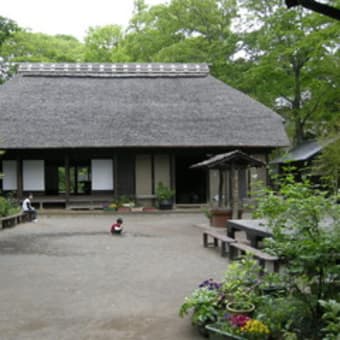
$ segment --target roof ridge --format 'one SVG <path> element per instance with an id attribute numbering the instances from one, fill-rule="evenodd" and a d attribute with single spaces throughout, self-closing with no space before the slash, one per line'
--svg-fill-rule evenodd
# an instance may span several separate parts
<path id="1" fill-rule="evenodd" d="M 156 77 L 162 76 L 169 77 L 173 76 L 190 77 L 203 77 L 209 75 L 209 66 L 205 63 L 19 63 L 18 73 L 27 76 L 51 76 L 100 77 Z"/>

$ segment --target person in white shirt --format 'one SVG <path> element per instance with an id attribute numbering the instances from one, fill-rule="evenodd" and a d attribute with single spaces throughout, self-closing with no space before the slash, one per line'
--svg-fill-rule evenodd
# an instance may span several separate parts
<path id="1" fill-rule="evenodd" d="M 37 213 L 35 209 L 31 204 L 31 200 L 33 199 L 33 195 L 31 194 L 29 194 L 24 200 L 22 204 L 22 208 L 23 212 L 31 215 L 33 221 L 37 221 Z"/>

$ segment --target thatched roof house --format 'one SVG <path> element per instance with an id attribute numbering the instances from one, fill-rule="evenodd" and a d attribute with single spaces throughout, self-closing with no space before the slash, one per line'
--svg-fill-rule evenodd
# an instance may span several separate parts
<path id="1" fill-rule="evenodd" d="M 177 190 L 177 202 L 191 201 L 187 197 L 192 190 L 200 197 L 199 201 L 206 202 L 207 183 L 200 190 L 195 189 L 194 184 L 185 186 L 188 165 L 206 158 L 207 154 L 226 152 L 237 148 L 249 153 L 265 157 L 271 150 L 288 144 L 281 116 L 242 93 L 212 77 L 206 64 L 21 64 L 15 77 L 0 87 L 0 148 L 6 151 L 4 162 L 5 170 L 16 169 L 17 175 L 6 174 L 3 185 L 4 190 L 16 190 L 21 194 L 30 189 L 44 194 L 55 193 L 77 194 L 79 177 L 87 177 L 89 187 L 86 192 L 106 191 L 137 196 L 152 196 L 158 179 L 167 183 Z M 68 174 L 73 166 L 76 172 L 78 167 L 87 167 L 88 176 Z M 99 184 L 99 172 L 111 171 L 106 183 Z M 67 186 L 60 184 L 62 168 L 66 168 Z M 45 179 L 32 179 L 34 167 Z M 104 171 L 96 160 L 106 160 Z M 49 184 L 50 170 L 56 179 Z"/>

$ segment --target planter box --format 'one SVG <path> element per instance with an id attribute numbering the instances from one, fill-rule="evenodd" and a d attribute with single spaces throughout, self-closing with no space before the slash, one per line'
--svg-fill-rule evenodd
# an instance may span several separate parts
<path id="1" fill-rule="evenodd" d="M 132 207 L 131 210 L 133 212 L 143 212 L 143 207 Z"/>
<path id="2" fill-rule="evenodd" d="M 210 209 L 211 218 L 210 221 L 210 225 L 216 227 L 220 227 L 225 228 L 226 226 L 227 221 L 232 218 L 232 211 L 231 209 L 221 208 Z M 238 218 L 240 219 L 242 216 L 242 210 L 238 210 Z"/>
<path id="3" fill-rule="evenodd" d="M 158 211 L 156 208 L 152 207 L 144 207 L 143 210 L 143 212 L 154 212 Z"/>
<path id="4" fill-rule="evenodd" d="M 105 211 L 114 212 L 118 210 L 115 208 L 106 207 L 102 209 Z"/>
<path id="5" fill-rule="evenodd" d="M 207 331 L 208 329 L 209 335 L 209 339 L 212 340 L 220 340 L 224 339 L 233 340 L 246 340 L 246 339 L 240 336 L 234 335 L 230 333 L 223 331 L 219 323 L 214 323 L 216 324 L 211 324 L 206 326 Z"/>
<path id="6" fill-rule="evenodd" d="M 127 207 L 121 207 L 116 211 L 120 212 L 124 212 L 122 213 L 126 212 L 130 212 L 131 210 L 131 208 Z"/>

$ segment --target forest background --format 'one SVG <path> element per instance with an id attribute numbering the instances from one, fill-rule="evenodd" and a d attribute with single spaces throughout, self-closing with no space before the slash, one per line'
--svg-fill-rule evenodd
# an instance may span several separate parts
<path id="1" fill-rule="evenodd" d="M 298 7 L 287 9 L 283 0 L 172 0 L 165 4 L 149 6 L 142 0 L 135 0 L 133 12 L 127 29 L 115 24 L 103 26 L 89 27 L 83 43 L 70 35 L 49 35 L 41 33 L 33 33 L 21 27 L 11 19 L 0 16 L 0 83 L 11 77 L 11 62 L 159 62 L 208 63 L 213 76 L 242 91 L 284 116 L 286 129 L 293 145 L 298 145 L 309 139 L 331 138 L 339 133 L 340 125 L 339 66 L 340 48 L 340 22 L 326 16 Z M 340 8 L 340 0 L 328 0 L 327 4 Z"/>

